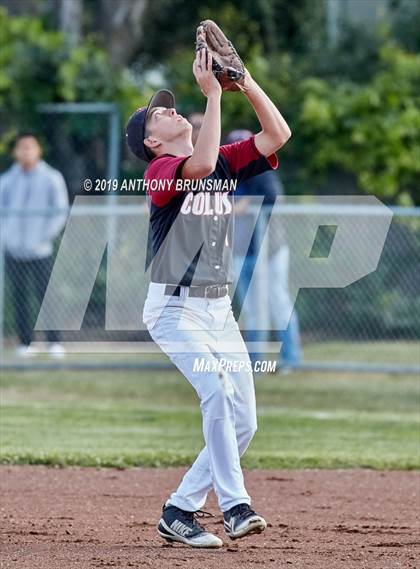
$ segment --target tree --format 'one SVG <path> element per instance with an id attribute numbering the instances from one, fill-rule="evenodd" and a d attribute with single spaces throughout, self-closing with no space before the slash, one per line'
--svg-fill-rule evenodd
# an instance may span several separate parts
<path id="1" fill-rule="evenodd" d="M 299 132 L 304 142 L 303 161 L 308 175 L 324 174 L 334 167 L 339 167 L 354 174 L 361 188 L 391 203 L 420 204 L 419 182 L 420 176 L 420 55 L 407 52 L 390 41 L 380 49 L 380 66 L 369 82 L 363 85 L 347 82 L 337 83 L 314 78 L 303 80 L 300 85 L 302 105 L 299 121 Z"/>
<path id="2" fill-rule="evenodd" d="M 37 111 L 40 104 L 60 102 L 86 102 L 107 101 L 119 104 L 125 120 L 135 108 L 148 101 L 151 92 L 146 89 L 141 95 L 129 73 L 111 64 L 107 51 L 98 47 L 93 37 L 87 37 L 74 47 L 66 40 L 67 36 L 61 32 L 47 29 L 39 18 L 20 16 L 10 16 L 5 10 L 0 8 L 0 35 L 2 39 L 2 48 L 0 52 L 0 152 L 2 156 L 2 169 L 7 163 L 8 145 L 19 130 L 33 130 L 46 133 L 45 118 Z M 90 158 L 81 151 L 86 145 L 103 144 L 103 133 L 99 134 L 95 124 L 84 117 L 73 116 L 71 126 L 65 127 L 56 140 L 50 135 L 49 145 L 66 149 L 60 153 L 66 157 L 67 164 L 72 165 L 79 159 L 88 165 Z"/>

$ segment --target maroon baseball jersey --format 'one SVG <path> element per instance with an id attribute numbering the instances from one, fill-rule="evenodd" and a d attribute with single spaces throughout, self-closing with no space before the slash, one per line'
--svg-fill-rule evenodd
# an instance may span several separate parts
<path id="1" fill-rule="evenodd" d="M 182 166 L 189 156 L 176 157 L 168 154 L 157 157 L 150 162 L 144 176 L 145 180 L 162 182 L 162 188 L 148 191 L 150 210 L 149 242 L 152 264 L 151 281 L 184 286 L 197 285 L 227 284 L 233 282 L 232 259 L 233 217 L 233 194 L 230 181 L 237 180 L 237 184 L 268 170 L 277 168 L 278 162 L 275 153 L 266 159 L 255 147 L 254 136 L 249 139 L 220 147 L 219 154 L 215 170 L 204 179 L 206 188 L 196 191 L 186 188 L 181 176 Z M 197 184 L 199 180 L 192 180 L 191 184 Z"/>

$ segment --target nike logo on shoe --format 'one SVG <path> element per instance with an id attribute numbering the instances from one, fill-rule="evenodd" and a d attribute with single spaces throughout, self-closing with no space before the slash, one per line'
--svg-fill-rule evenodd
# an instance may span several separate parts
<path id="1" fill-rule="evenodd" d="M 190 528 L 189 528 L 179 520 L 175 520 L 170 526 L 175 532 L 183 536 L 185 536 L 192 531 L 191 530 Z"/>

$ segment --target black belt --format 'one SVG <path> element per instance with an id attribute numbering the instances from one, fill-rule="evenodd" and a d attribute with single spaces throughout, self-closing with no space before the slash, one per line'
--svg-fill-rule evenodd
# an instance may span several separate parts
<path id="1" fill-rule="evenodd" d="M 188 296 L 190 297 L 211 298 L 215 299 L 223 297 L 227 295 L 229 291 L 227 283 L 224 285 L 208 285 L 194 286 L 188 287 Z M 165 295 L 174 296 L 180 296 L 181 290 L 181 286 L 171 285 L 166 285 L 165 290 Z"/>

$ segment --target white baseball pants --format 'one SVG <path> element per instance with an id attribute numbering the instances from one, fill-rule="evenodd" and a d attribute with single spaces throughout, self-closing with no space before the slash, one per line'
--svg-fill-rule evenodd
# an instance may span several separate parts
<path id="1" fill-rule="evenodd" d="M 188 287 L 180 287 L 180 297 L 164 295 L 165 285 L 151 282 L 143 313 L 143 319 L 153 339 L 189 381 L 198 394 L 203 420 L 204 447 L 191 467 L 187 472 L 177 490 L 170 496 L 169 503 L 188 511 L 197 511 L 204 506 L 209 491 L 213 486 L 222 512 L 240 503 L 251 503 L 250 498 L 245 488 L 240 462 L 240 457 L 246 450 L 257 428 L 255 393 L 251 365 L 247 350 L 232 312 L 229 295 L 218 299 L 188 297 Z M 202 357 L 207 366 L 200 370 L 199 365 Z M 218 365 L 222 361 L 227 362 L 225 370 Z"/>

